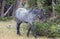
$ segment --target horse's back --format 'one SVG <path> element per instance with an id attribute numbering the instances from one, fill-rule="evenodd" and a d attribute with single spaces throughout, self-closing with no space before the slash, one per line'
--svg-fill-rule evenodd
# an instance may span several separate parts
<path id="1" fill-rule="evenodd" d="M 28 10 L 27 10 L 24 8 L 18 8 L 16 11 L 15 17 L 20 20 L 24 20 L 22 19 L 26 18 L 27 13 L 28 15 Z"/>
<path id="2" fill-rule="evenodd" d="M 18 8 L 16 11 L 16 15 L 23 15 L 27 13 L 27 10 L 24 8 Z"/>
<path id="3" fill-rule="evenodd" d="M 14 16 L 18 19 L 17 22 L 19 20 L 25 22 L 25 21 L 28 22 L 33 22 L 36 18 L 37 16 L 31 11 L 27 10 L 24 8 L 20 8 L 16 10 L 16 15 Z"/>
<path id="4" fill-rule="evenodd" d="M 23 8 L 18 8 L 16 11 L 16 13 L 22 12 L 20 13 L 27 12 L 27 9 Z"/>

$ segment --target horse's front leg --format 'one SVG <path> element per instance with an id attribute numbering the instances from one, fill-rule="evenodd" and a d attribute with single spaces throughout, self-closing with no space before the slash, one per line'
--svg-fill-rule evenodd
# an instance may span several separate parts
<path id="1" fill-rule="evenodd" d="M 32 31 L 35 38 L 37 38 L 35 29 L 33 23 L 28 24 L 30 25 Z"/>
<path id="2" fill-rule="evenodd" d="M 20 35 L 21 35 L 20 30 L 20 26 L 21 22 L 16 24 L 18 25 L 16 26 L 17 30 L 17 34 Z"/>

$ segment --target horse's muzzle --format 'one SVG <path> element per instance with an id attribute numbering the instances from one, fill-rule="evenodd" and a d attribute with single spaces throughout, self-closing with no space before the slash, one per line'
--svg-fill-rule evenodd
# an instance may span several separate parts
<path id="1" fill-rule="evenodd" d="M 45 22 L 44 23 L 48 21 L 45 19 L 41 19 L 41 22 Z"/>

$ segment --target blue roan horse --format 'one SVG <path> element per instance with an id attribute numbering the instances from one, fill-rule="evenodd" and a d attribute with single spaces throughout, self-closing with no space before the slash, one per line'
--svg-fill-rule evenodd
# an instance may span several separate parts
<path id="1" fill-rule="evenodd" d="M 20 35 L 21 35 L 20 32 L 20 24 L 24 22 L 29 24 L 28 33 L 27 31 L 27 36 L 29 36 L 29 33 L 31 29 L 35 38 L 36 38 L 36 34 L 35 29 L 33 24 L 36 19 L 39 18 L 40 20 L 40 17 L 42 21 L 46 21 L 45 11 L 43 9 L 33 8 L 32 8 L 28 10 L 24 8 L 18 8 L 16 11 L 15 17 L 16 19 L 17 25 L 16 29 L 17 27 L 17 34 Z"/>

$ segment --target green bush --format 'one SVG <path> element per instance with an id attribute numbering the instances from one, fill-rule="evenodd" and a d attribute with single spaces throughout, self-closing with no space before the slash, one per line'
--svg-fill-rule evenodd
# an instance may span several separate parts
<path id="1" fill-rule="evenodd" d="M 57 15 L 60 15 L 60 4 L 59 4 L 55 6 L 55 10 L 57 13 Z"/>
<path id="2" fill-rule="evenodd" d="M 46 17 L 48 17 L 49 19 L 51 12 L 52 14 L 52 6 L 45 6 L 44 8 L 46 13 Z"/>
<path id="3" fill-rule="evenodd" d="M 13 19 L 11 17 L 7 17 L 1 18 L 0 16 L 0 21 L 7 21 Z"/>
<path id="4" fill-rule="evenodd" d="M 49 34 L 50 31 L 51 33 L 50 28 L 52 26 L 46 23 L 39 23 L 37 22 L 33 25 L 35 25 L 36 31 L 37 34 L 43 36 L 47 36 L 45 35 Z"/>
<path id="5" fill-rule="evenodd" d="M 60 21 L 58 20 L 54 21 L 53 22 L 51 21 L 46 23 L 42 23 L 36 22 L 34 23 L 37 35 L 41 36 L 54 37 L 58 36 L 56 37 L 60 36 Z"/>
<path id="6" fill-rule="evenodd" d="M 6 0 L 6 4 L 13 4 L 15 0 Z"/>

